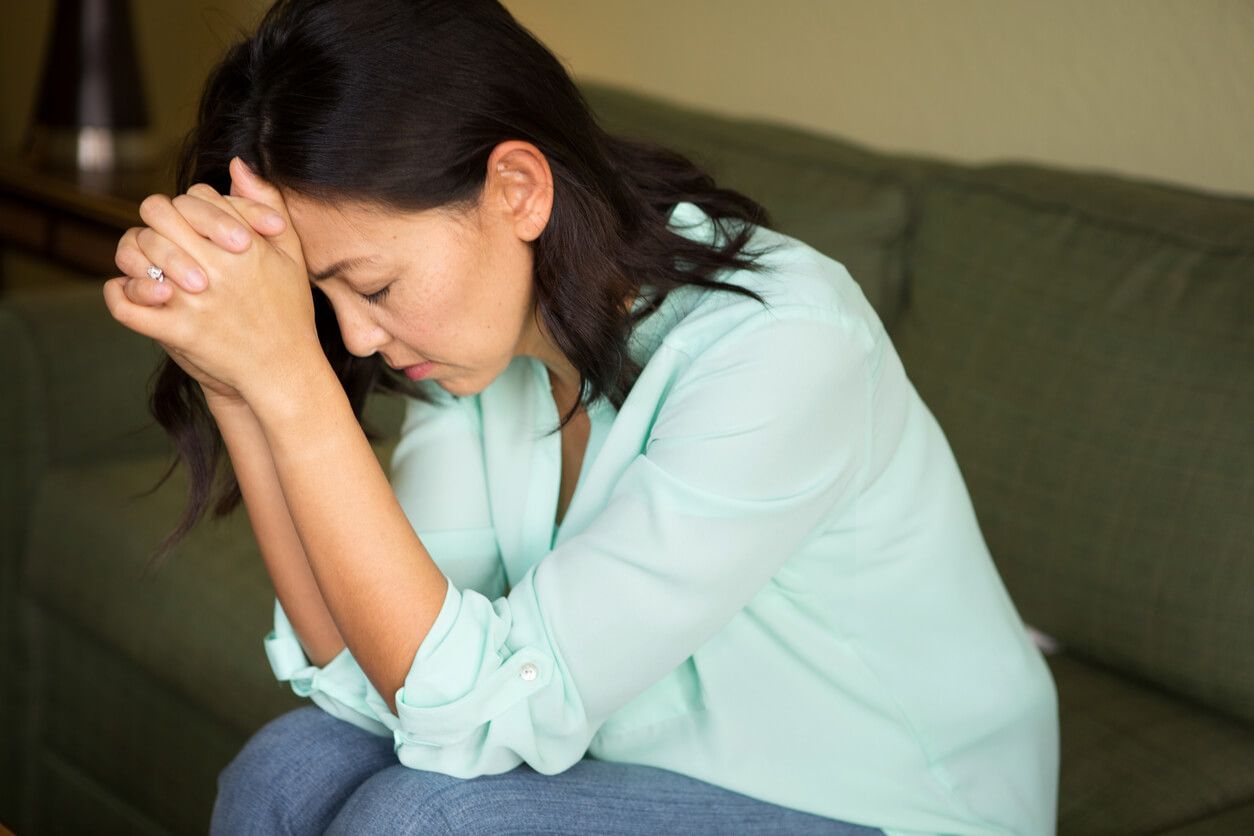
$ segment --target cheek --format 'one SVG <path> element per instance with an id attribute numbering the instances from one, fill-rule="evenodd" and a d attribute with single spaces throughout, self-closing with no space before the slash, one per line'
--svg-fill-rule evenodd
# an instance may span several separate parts
<path id="1" fill-rule="evenodd" d="M 428 266 L 407 291 L 404 308 L 406 321 L 395 326 L 406 335 L 406 342 L 437 357 L 444 355 L 452 362 L 494 366 L 511 355 L 520 336 L 528 326 L 532 303 L 532 251 L 528 242 L 486 236 L 472 241 L 454 238 L 443 243 L 444 258 Z"/>
<path id="2" fill-rule="evenodd" d="M 498 262 L 498 269 L 493 277 L 495 294 L 498 301 L 498 312 L 504 323 L 514 330 L 525 321 L 532 307 L 534 283 L 532 250 L 528 243 L 515 239 L 505 247 L 505 252 Z"/>
<path id="3" fill-rule="evenodd" d="M 458 296 L 458 302 L 469 318 L 475 320 L 487 338 L 495 342 L 513 342 L 526 324 L 532 306 L 532 261 L 530 247 L 516 240 L 511 244 L 497 244 L 494 254 L 471 263 L 462 275 L 467 277 Z"/>
<path id="4" fill-rule="evenodd" d="M 407 283 L 404 292 L 391 294 L 393 303 L 380 318 L 381 325 L 390 330 L 395 338 L 405 343 L 421 355 L 454 363 L 460 362 L 455 358 L 473 350 L 474 335 L 484 327 L 476 318 L 476 300 L 466 292 L 467 288 L 437 278 L 428 283 Z"/>

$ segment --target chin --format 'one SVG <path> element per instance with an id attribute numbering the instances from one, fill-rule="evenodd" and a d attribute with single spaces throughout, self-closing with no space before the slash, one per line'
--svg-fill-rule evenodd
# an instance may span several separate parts
<path id="1" fill-rule="evenodd" d="M 502 373 L 509 367 L 512 358 L 498 368 L 496 372 L 476 372 L 466 371 L 460 374 L 455 373 L 449 378 L 439 377 L 425 378 L 440 386 L 446 392 L 453 396 L 462 397 L 472 396 L 480 393 L 485 389 Z"/>
<path id="2" fill-rule="evenodd" d="M 437 378 L 430 379 L 445 391 L 451 395 L 459 397 L 465 397 L 477 394 L 485 387 L 479 387 L 469 386 L 462 382 L 455 379 L 451 381 Z"/>

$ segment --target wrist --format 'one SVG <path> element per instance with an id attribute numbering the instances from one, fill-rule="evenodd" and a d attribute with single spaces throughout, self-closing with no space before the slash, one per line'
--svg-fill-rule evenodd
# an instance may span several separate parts
<path id="1" fill-rule="evenodd" d="M 245 403 L 264 427 L 276 427 L 291 423 L 298 423 L 313 413 L 326 409 L 335 397 L 346 398 L 342 385 L 324 357 L 320 355 L 315 359 L 280 370 L 257 383 L 256 387 L 243 393 Z"/>

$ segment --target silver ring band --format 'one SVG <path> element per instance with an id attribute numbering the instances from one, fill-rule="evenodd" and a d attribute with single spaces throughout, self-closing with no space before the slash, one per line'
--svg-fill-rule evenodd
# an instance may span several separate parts
<path id="1" fill-rule="evenodd" d="M 149 277 L 159 282 L 164 282 L 164 274 L 162 268 L 155 265 L 150 265 L 147 269 L 147 273 Z"/>

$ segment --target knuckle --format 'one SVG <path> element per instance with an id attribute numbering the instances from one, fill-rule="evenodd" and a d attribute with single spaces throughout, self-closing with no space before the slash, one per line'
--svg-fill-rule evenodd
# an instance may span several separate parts
<path id="1" fill-rule="evenodd" d="M 145 197 L 141 202 L 139 206 L 141 217 L 147 218 L 163 210 L 165 205 L 169 200 L 168 196 L 158 193 L 153 193 Z"/>
<path id="2" fill-rule="evenodd" d="M 207 184 L 202 182 L 195 182 L 187 189 L 187 194 L 199 196 L 203 195 L 207 197 L 217 195 L 217 191 Z"/>
<path id="3" fill-rule="evenodd" d="M 248 240 L 249 236 L 249 230 L 239 223 L 230 219 L 224 219 L 220 225 L 220 232 L 223 238 L 237 243 L 242 243 Z"/>
<path id="4" fill-rule="evenodd" d="M 131 252 L 133 248 L 132 240 L 134 236 L 134 232 L 136 228 L 132 227 L 125 232 L 119 240 L 117 247 L 115 249 L 115 258 L 114 262 L 117 267 L 124 272 L 128 271 L 126 265 L 131 259 Z"/>

